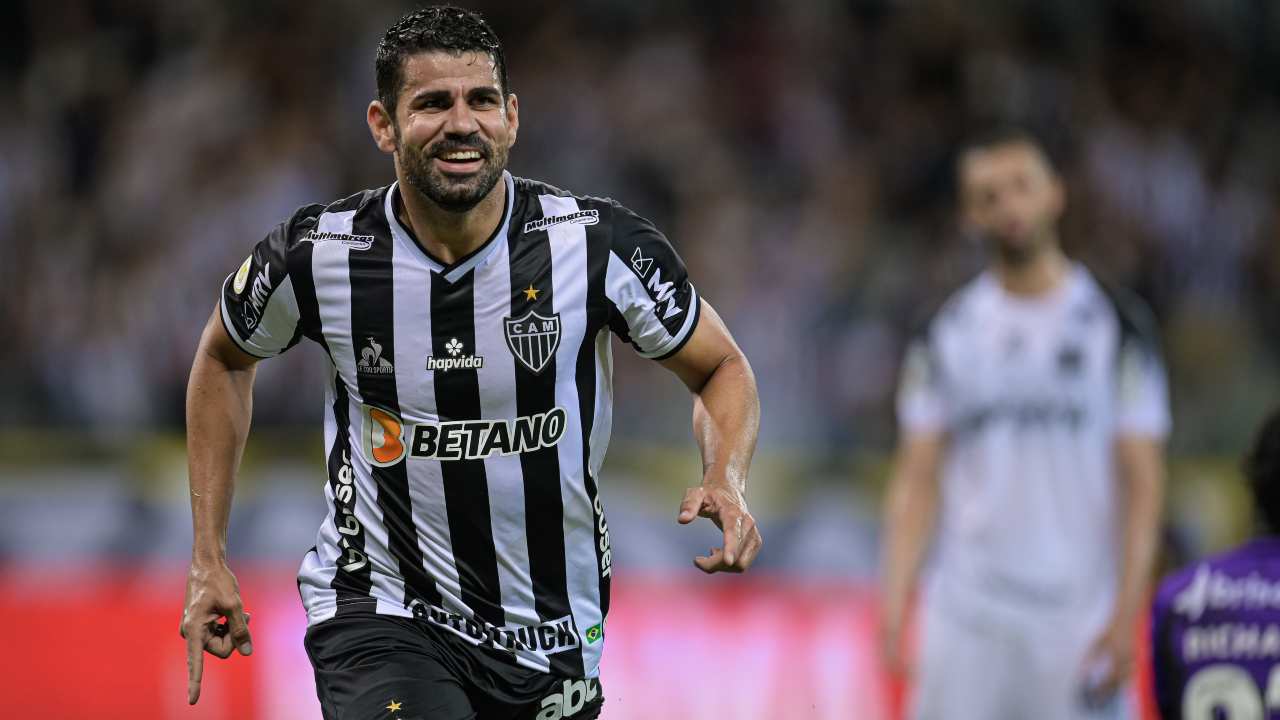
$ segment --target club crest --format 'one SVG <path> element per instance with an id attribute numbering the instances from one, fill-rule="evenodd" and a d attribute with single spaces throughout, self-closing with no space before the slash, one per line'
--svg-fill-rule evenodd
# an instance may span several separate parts
<path id="1" fill-rule="evenodd" d="M 548 318 L 530 310 L 524 317 L 516 319 L 504 318 L 506 342 L 514 357 L 535 374 L 540 373 L 554 355 L 560 342 L 561 330 L 561 321 L 558 313 Z"/>

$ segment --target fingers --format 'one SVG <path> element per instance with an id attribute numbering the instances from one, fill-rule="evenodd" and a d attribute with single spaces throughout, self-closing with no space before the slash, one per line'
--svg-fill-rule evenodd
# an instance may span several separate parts
<path id="1" fill-rule="evenodd" d="M 730 566 L 734 565 L 737 558 L 738 549 L 743 533 L 743 516 L 732 512 L 723 512 L 721 516 L 724 542 L 723 551 L 725 563 Z"/>
<path id="2" fill-rule="evenodd" d="M 698 517 L 705 494 L 705 489 L 701 487 L 694 487 L 686 490 L 677 519 L 680 524 L 688 524 Z"/>
<path id="3" fill-rule="evenodd" d="M 1131 671 L 1130 660 L 1127 660 L 1122 648 L 1116 647 L 1116 642 L 1109 633 L 1103 635 L 1091 648 L 1086 658 L 1084 693 L 1086 704 L 1091 707 L 1100 707 L 1111 699 L 1119 690 Z"/>
<path id="4" fill-rule="evenodd" d="M 900 678 L 905 675 L 905 665 L 900 650 L 900 638 L 894 635 L 882 638 L 881 655 L 883 667 L 893 677 Z"/>
<path id="5" fill-rule="evenodd" d="M 203 625 L 192 626 L 184 623 L 183 633 L 186 638 L 187 644 L 188 686 L 188 702 L 191 706 L 196 704 L 200 695 L 203 664 L 203 650 L 205 643 Z"/>
<path id="6" fill-rule="evenodd" d="M 237 651 L 246 656 L 252 653 L 252 647 L 249 639 L 247 626 L 250 619 L 250 613 L 240 611 L 243 617 L 242 633 L 238 636 L 235 627 L 235 621 L 236 613 L 228 613 L 226 622 L 220 623 L 212 620 L 207 624 L 208 636 L 204 646 L 205 650 L 216 657 L 223 659 L 229 658 L 233 652 Z"/>
<path id="7" fill-rule="evenodd" d="M 912 670 L 905 641 L 903 628 L 900 624 L 890 622 L 882 617 L 879 630 L 880 654 L 882 666 L 889 675 L 900 680 L 909 680 L 912 674 Z"/>
<path id="8" fill-rule="evenodd" d="M 226 614 L 226 623 L 218 623 L 219 614 L 215 611 L 200 613 L 189 608 L 184 614 L 179 633 L 186 640 L 188 673 L 188 703 L 192 705 L 197 703 L 201 693 L 204 657 L 202 653 L 207 652 L 216 657 L 226 660 L 237 648 L 243 656 L 253 653 L 248 627 L 251 617 L 240 605 L 237 598 L 234 609 Z"/>
<path id="9" fill-rule="evenodd" d="M 725 563 L 744 571 L 749 568 L 762 546 L 762 539 L 754 519 L 749 512 L 739 512 L 730 511 L 722 514 L 722 520 L 724 532 Z"/>
<path id="10" fill-rule="evenodd" d="M 701 515 L 708 517 L 723 531 L 723 548 L 711 548 L 708 555 L 695 557 L 695 566 L 707 573 L 722 572 L 743 572 L 750 568 L 762 546 L 762 539 L 754 519 L 738 497 L 736 502 L 710 495 L 706 487 L 687 488 L 677 521 L 685 525 Z"/>
<path id="11" fill-rule="evenodd" d="M 694 565 L 707 574 L 712 574 L 718 572 L 729 571 L 729 566 L 725 563 L 722 550 L 718 548 L 711 548 L 706 556 L 696 556 L 694 560 Z"/>
<path id="12" fill-rule="evenodd" d="M 242 656 L 248 656 L 252 654 L 252 646 L 250 633 L 248 627 L 248 618 L 242 607 L 238 606 L 227 615 L 227 625 L 229 632 L 229 644 L 234 646 Z"/>
<path id="13" fill-rule="evenodd" d="M 750 568 L 763 545 L 762 536 L 752 517 L 748 514 L 744 524 L 748 525 L 745 538 L 740 547 L 735 564 L 744 572 Z"/>
<path id="14" fill-rule="evenodd" d="M 719 572 L 742 573 L 749 569 L 762 546 L 762 538 L 753 521 L 748 515 L 744 525 L 749 523 L 750 527 L 743 542 L 736 558 L 731 562 L 722 548 L 711 548 L 707 555 L 694 557 L 694 565 L 707 574 L 713 574 Z"/>

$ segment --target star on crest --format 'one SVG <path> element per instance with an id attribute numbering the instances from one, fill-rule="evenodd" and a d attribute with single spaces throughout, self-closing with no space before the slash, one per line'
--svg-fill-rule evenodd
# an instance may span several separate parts
<path id="1" fill-rule="evenodd" d="M 531 284 L 528 288 L 523 291 L 525 295 L 527 300 L 533 301 L 536 300 L 540 290 L 536 289 Z"/>
<path id="2" fill-rule="evenodd" d="M 386 708 L 389 712 L 396 712 L 400 711 L 402 703 L 392 699 Z"/>

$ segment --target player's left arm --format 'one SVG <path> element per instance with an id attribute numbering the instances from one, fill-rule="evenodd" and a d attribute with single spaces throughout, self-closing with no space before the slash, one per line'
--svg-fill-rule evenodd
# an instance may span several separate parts
<path id="1" fill-rule="evenodd" d="M 1122 434 L 1115 438 L 1115 454 L 1120 502 L 1120 575 L 1117 595 L 1107 627 L 1095 643 L 1092 655 L 1101 664 L 1094 691 L 1103 696 L 1111 694 L 1130 677 L 1134 669 L 1137 632 L 1140 620 L 1148 605 L 1149 585 L 1156 555 L 1165 478 L 1163 440 L 1152 435 Z"/>
<path id="2" fill-rule="evenodd" d="M 1167 381 L 1154 319 L 1138 299 L 1121 295 L 1115 298 L 1122 329 L 1117 356 L 1114 461 L 1119 507 L 1120 574 L 1115 602 L 1108 624 L 1090 651 L 1091 690 L 1104 697 L 1120 687 L 1131 675 L 1134 666 L 1138 624 L 1147 606 L 1150 583 L 1157 551 L 1165 481 L 1164 447 L 1170 424 Z"/>
<path id="3" fill-rule="evenodd" d="M 744 572 L 750 567 L 762 546 L 762 537 L 744 497 L 749 467 L 757 442 L 760 408 L 754 375 L 747 359 L 735 342 L 722 320 L 709 304 L 701 300 L 700 319 L 685 346 L 660 363 L 679 377 L 694 395 L 693 430 L 704 460 L 702 485 L 687 489 L 677 520 L 686 525 L 699 516 L 710 518 L 724 533 L 723 548 L 713 548 L 708 555 L 695 557 L 695 565 L 705 572 Z"/>

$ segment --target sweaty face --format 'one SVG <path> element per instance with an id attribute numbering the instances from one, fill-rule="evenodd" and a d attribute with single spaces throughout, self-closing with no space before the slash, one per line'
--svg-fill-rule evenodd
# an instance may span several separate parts
<path id="1" fill-rule="evenodd" d="M 963 207 L 966 223 L 988 241 L 1006 260 L 1015 261 L 1029 258 L 1052 241 L 1054 227 L 1062 214 L 1065 198 L 1060 182 L 1041 152 L 1029 143 L 1012 142 L 969 152 L 963 159 L 960 171 Z"/>
<path id="2" fill-rule="evenodd" d="M 480 202 L 494 187 L 506 166 L 517 128 L 514 99 L 504 97 L 493 58 L 485 53 L 469 52 L 456 55 L 445 52 L 424 52 L 410 57 L 404 61 L 404 82 L 399 95 L 395 114 L 396 158 L 406 180 L 415 189 L 446 210 L 465 212 Z"/>

